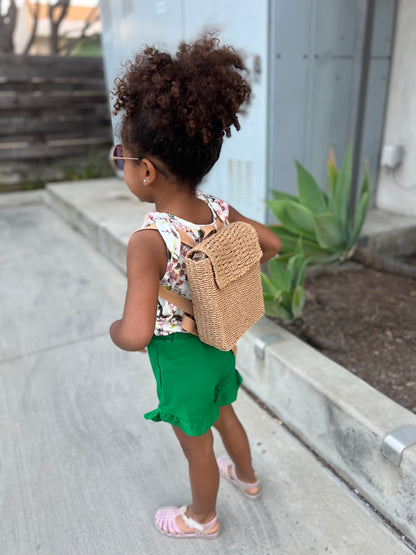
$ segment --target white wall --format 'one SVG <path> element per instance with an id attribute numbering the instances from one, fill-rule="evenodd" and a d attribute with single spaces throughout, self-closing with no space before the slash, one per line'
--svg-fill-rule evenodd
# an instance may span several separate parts
<path id="1" fill-rule="evenodd" d="M 409 215 L 416 215 L 416 64 L 415 60 L 416 46 L 416 0 L 399 0 L 391 71 L 383 143 L 385 145 L 402 145 L 404 149 L 403 163 L 394 170 L 390 170 L 383 167 L 380 170 L 376 200 L 376 207 L 392 212 Z"/>

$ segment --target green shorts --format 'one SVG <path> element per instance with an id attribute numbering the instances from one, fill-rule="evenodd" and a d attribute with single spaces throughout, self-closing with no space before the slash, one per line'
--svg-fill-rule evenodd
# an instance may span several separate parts
<path id="1" fill-rule="evenodd" d="M 164 421 L 179 427 L 183 432 L 190 436 L 201 436 L 215 423 L 219 416 L 219 407 L 230 404 L 236 400 L 239 387 L 242 379 L 235 367 L 235 354 L 231 351 L 224 352 L 202 342 L 199 338 L 189 333 L 174 333 L 167 336 L 154 336 L 148 346 L 149 357 L 157 384 L 157 393 L 159 401 L 158 408 L 145 414 L 145 418 L 156 422 Z"/>

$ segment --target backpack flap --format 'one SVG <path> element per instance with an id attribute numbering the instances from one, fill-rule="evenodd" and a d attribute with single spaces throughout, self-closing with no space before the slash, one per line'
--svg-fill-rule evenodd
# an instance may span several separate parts
<path id="1" fill-rule="evenodd" d="M 212 235 L 190 250 L 185 257 L 193 263 L 204 262 L 208 257 L 213 272 L 215 281 L 218 288 L 222 289 L 231 283 L 239 279 L 259 263 L 262 253 L 259 243 L 257 233 L 251 225 L 245 222 L 233 222 Z"/>
<path id="2" fill-rule="evenodd" d="M 260 259 L 262 255 L 256 230 L 249 224 L 244 222 L 233 222 L 203 241 L 187 253 L 186 263 L 187 275 L 192 295 L 192 302 L 200 339 L 208 344 L 225 351 L 229 350 L 235 346 L 240 337 L 263 315 L 264 311 L 260 270 Z"/>

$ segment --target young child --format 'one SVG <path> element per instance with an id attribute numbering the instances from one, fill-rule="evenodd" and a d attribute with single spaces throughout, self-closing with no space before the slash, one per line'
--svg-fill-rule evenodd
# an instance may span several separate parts
<path id="1" fill-rule="evenodd" d="M 181 329 L 183 311 L 158 297 L 159 283 L 190 299 L 185 266 L 185 254 L 190 247 L 181 242 L 178 230 L 185 231 L 196 243 L 201 240 L 201 228 L 220 219 L 225 223 L 240 221 L 248 222 L 256 229 L 263 254 L 262 263 L 280 251 L 280 240 L 264 226 L 243 216 L 225 202 L 195 189 L 219 158 L 224 135 L 231 136 L 230 126 L 240 129 L 237 115 L 249 100 L 251 90 L 243 75 L 245 68 L 242 59 L 231 47 L 222 45 L 214 35 L 207 35 L 192 44 L 181 44 L 175 56 L 147 46 L 128 66 L 123 76 L 116 79 L 114 113 L 122 115 L 121 144 L 115 147 L 113 156 L 120 169 L 124 167 L 124 180 L 134 195 L 144 202 L 154 203 L 156 210 L 147 215 L 143 227 L 130 238 L 127 254 L 127 290 L 123 317 L 112 324 L 110 330 L 112 340 L 120 348 L 131 351 L 143 351 L 147 348 L 157 384 L 158 408 L 146 414 L 144 418 L 170 423 L 188 461 L 193 504 L 186 507 L 167 507 L 157 510 L 154 523 L 160 532 L 171 537 L 216 538 L 221 530 L 216 511 L 216 502 L 220 474 L 238 487 L 247 498 L 256 499 L 260 494 L 260 486 L 253 469 L 247 436 L 231 405 L 236 399 L 241 378 L 235 367 L 235 357 L 232 351 L 224 352 L 201 342 L 199 338 Z M 219 431 L 228 455 L 214 459 L 212 425 Z M 158 229 L 145 229 L 155 223 Z"/>

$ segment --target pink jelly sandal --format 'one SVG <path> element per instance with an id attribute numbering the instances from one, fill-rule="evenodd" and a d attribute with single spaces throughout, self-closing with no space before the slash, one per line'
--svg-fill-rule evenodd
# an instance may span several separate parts
<path id="1" fill-rule="evenodd" d="M 175 538 L 188 538 L 211 539 L 217 538 L 220 532 L 220 527 L 215 532 L 209 533 L 209 530 L 218 522 L 218 518 L 216 515 L 213 520 L 207 524 L 202 524 L 197 522 L 191 518 L 186 516 L 185 512 L 187 508 L 186 506 L 179 507 L 163 507 L 156 512 L 154 522 L 158 531 L 167 536 Z M 188 527 L 193 529 L 193 531 L 188 533 L 182 531 L 176 524 L 176 518 L 180 515 L 184 522 Z"/>
<path id="2" fill-rule="evenodd" d="M 261 494 L 261 490 L 254 494 L 251 494 L 246 490 L 260 486 L 259 485 L 259 481 L 252 483 L 247 483 L 242 481 L 237 477 L 234 464 L 230 457 L 226 455 L 223 455 L 217 458 L 217 462 L 221 476 L 228 480 L 238 487 L 248 499 L 254 500 L 259 498 Z"/>

